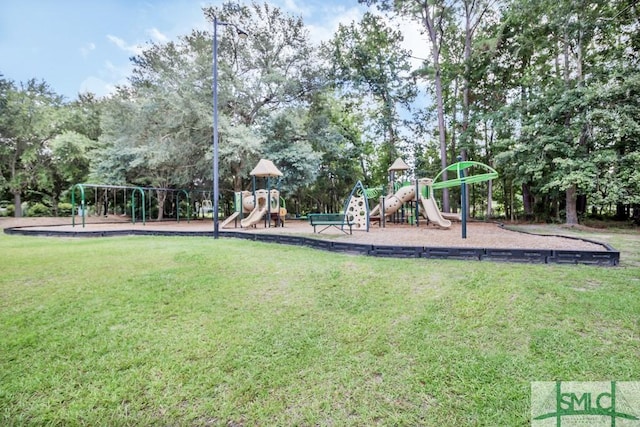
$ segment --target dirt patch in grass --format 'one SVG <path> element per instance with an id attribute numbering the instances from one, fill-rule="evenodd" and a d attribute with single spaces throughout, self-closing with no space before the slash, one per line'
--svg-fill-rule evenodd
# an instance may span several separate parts
<path id="1" fill-rule="evenodd" d="M 284 227 L 265 226 L 264 222 L 250 228 L 225 228 L 220 231 L 229 230 L 252 233 L 295 234 L 322 239 L 354 243 L 399 246 L 458 247 L 569 250 L 605 250 L 603 245 L 579 239 L 557 235 L 562 233 L 561 229 L 554 235 L 539 235 L 508 230 L 496 223 L 472 222 L 467 223 L 466 238 L 462 238 L 462 224 L 454 222 L 449 230 L 422 223 L 419 227 L 402 224 L 386 224 L 385 228 L 375 224 L 371 226 L 368 232 L 363 230 L 354 230 L 352 236 L 332 227 L 320 233 L 313 233 L 313 228 L 307 221 L 297 220 L 288 220 Z M 209 232 L 213 230 L 212 220 L 171 221 L 155 222 L 146 221 L 146 225 L 139 221 L 133 224 L 126 217 L 111 216 L 107 217 L 90 217 L 86 219 L 86 224 L 83 228 L 81 218 L 76 218 L 76 227 L 71 227 L 71 218 L 0 218 L 0 228 L 14 227 L 53 228 L 60 231 L 100 231 L 130 229 L 161 230 L 166 231 L 196 231 Z"/>

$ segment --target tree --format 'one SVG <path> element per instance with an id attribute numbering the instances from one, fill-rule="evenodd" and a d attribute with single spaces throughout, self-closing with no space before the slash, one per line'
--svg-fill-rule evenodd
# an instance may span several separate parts
<path id="1" fill-rule="evenodd" d="M 84 136 L 95 144 L 98 140 L 101 133 L 101 118 L 102 108 L 105 101 L 97 97 L 91 93 L 80 93 L 77 99 L 65 105 L 66 115 L 64 126 L 65 130 L 77 133 Z"/>
<path id="2" fill-rule="evenodd" d="M 462 112 L 461 135 L 461 146 L 460 153 L 462 160 L 468 160 L 470 150 L 477 153 L 474 135 L 476 130 L 471 119 L 472 107 L 472 86 L 483 75 L 487 65 L 474 60 L 473 53 L 474 41 L 477 37 L 484 19 L 489 16 L 495 7 L 496 1 L 492 0 L 464 0 L 462 6 L 464 21 L 464 38 L 462 85 Z M 488 182 L 487 215 L 491 216 L 491 208 L 492 190 L 491 181 Z M 469 204 L 470 192 L 466 192 L 467 215 L 470 214 L 471 202 Z M 477 186 L 472 189 L 477 190 Z"/>
<path id="3" fill-rule="evenodd" d="M 54 215 L 58 215 L 58 202 L 62 200 L 63 196 L 74 184 L 84 182 L 88 179 L 91 160 L 97 145 L 100 132 L 100 118 L 102 101 L 89 93 L 79 95 L 77 100 L 65 104 L 59 109 L 60 125 L 60 133 L 47 143 L 46 154 L 43 158 L 44 166 L 44 173 L 39 177 L 38 187 L 49 196 L 51 207 Z"/>
<path id="4" fill-rule="evenodd" d="M 2 169 L 0 175 L 0 197 L 4 197 L 5 192 L 8 186 L 8 181 L 10 178 L 7 172 L 9 170 L 8 165 L 8 158 L 9 152 L 8 148 L 10 143 L 8 139 L 10 130 L 9 129 L 10 123 L 8 109 L 10 92 L 15 89 L 13 82 L 5 79 L 1 73 L 0 75 L 0 165 L 2 165 Z"/>
<path id="5" fill-rule="evenodd" d="M 308 198 L 305 202 L 302 194 L 298 194 L 298 200 L 311 211 L 320 212 L 337 212 L 343 207 L 342 203 L 357 181 L 361 180 L 366 187 L 373 182 L 369 165 L 374 164 L 374 149 L 373 142 L 364 136 L 364 118 L 356 103 L 343 98 L 338 98 L 332 90 L 328 89 L 315 94 L 308 113 L 306 128 L 308 139 L 315 152 L 321 153 L 321 159 L 316 180 L 304 195 Z"/>
<path id="6" fill-rule="evenodd" d="M 175 42 L 151 45 L 139 56 L 132 58 L 134 68 L 129 87 L 122 87 L 105 105 L 102 120 L 102 132 L 98 159 L 92 166 L 93 179 L 118 184 L 135 184 L 155 187 L 158 204 L 158 219 L 163 219 L 164 205 L 169 189 L 196 188 L 202 187 L 211 173 L 211 44 L 209 35 L 195 30 L 190 35 L 180 38 Z"/>
<path id="7" fill-rule="evenodd" d="M 272 115 L 288 108 L 305 104 L 318 85 L 318 67 L 314 65 L 313 52 L 308 33 L 301 18 L 285 14 L 282 10 L 266 3 L 260 4 L 254 2 L 249 5 L 226 3 L 220 8 L 209 7 L 204 10 L 206 15 L 232 24 L 247 31 L 250 35 L 243 41 L 229 35 L 221 37 L 219 53 L 219 97 L 220 115 L 227 117 L 229 126 L 246 127 L 245 135 L 249 133 L 258 134 L 260 126 L 273 120 Z M 236 192 L 242 189 L 242 177 L 248 177 L 248 172 L 254 165 L 252 157 L 238 156 L 248 147 L 243 140 L 230 140 L 221 132 L 221 161 L 229 166 L 229 175 L 234 177 L 233 188 Z M 222 148 L 228 144 L 239 149 Z M 246 155 L 252 156 L 256 154 L 254 150 Z"/>
<path id="8" fill-rule="evenodd" d="M 249 32 L 249 36 L 243 40 L 230 36 L 220 37 L 219 60 L 220 103 L 224 112 L 247 125 L 251 125 L 278 108 L 303 101 L 317 86 L 317 68 L 314 64 L 312 56 L 313 50 L 309 40 L 309 36 L 301 18 L 288 15 L 281 10 L 266 3 L 260 4 L 254 2 L 249 5 L 241 5 L 226 3 L 220 8 L 210 7 L 204 9 L 205 15 L 211 18 L 217 16 L 219 20 L 230 23 Z"/>
<path id="9" fill-rule="evenodd" d="M 134 68 L 129 87 L 123 87 L 106 108 L 101 139 L 101 159 L 93 167 L 94 175 L 165 188 L 186 187 L 196 189 L 210 188 L 212 140 L 211 114 L 212 110 L 212 36 L 208 32 L 194 31 L 174 42 L 150 45 L 139 55 L 133 58 Z M 274 113 L 290 105 L 302 105 L 316 83 L 314 77 L 317 69 L 310 60 L 311 50 L 307 33 L 300 19 L 287 16 L 279 9 L 266 5 L 240 6 L 226 2 L 221 8 L 208 7 L 203 10 L 207 17 L 215 17 L 229 25 L 219 27 L 218 72 L 219 140 L 221 189 L 229 191 L 243 189 L 243 176 L 248 183 L 248 172 L 261 155 L 260 131 Z M 221 29 L 230 30 L 233 25 L 250 31 L 250 37 L 242 40 Z M 158 192 L 158 198 L 161 204 L 164 194 Z"/>
<path id="10" fill-rule="evenodd" d="M 550 21 L 556 34 L 557 46 L 552 50 L 556 83 L 548 86 L 540 100 L 547 100 L 540 105 L 538 117 L 542 120 L 551 120 L 552 126 L 547 126 L 541 131 L 547 133 L 555 129 L 555 134 L 547 138 L 546 151 L 553 155 L 553 169 L 545 189 L 555 189 L 565 192 L 566 223 L 573 224 L 578 222 L 577 200 L 592 192 L 593 176 L 597 166 L 594 162 L 599 152 L 610 148 L 603 133 L 597 131 L 602 127 L 619 127 L 615 124 L 608 124 L 602 120 L 594 121 L 594 117 L 604 118 L 608 115 L 594 114 L 600 109 L 599 104 L 614 93 L 623 80 L 612 81 L 611 77 L 617 75 L 618 60 L 611 56 L 612 51 L 603 44 L 613 40 L 615 28 L 620 27 L 609 22 L 600 24 L 602 17 L 615 13 L 605 1 L 588 8 L 554 9 L 557 19 Z M 602 60 L 608 61 L 604 74 L 599 69 Z M 611 105 L 615 111 L 618 107 Z"/>
<path id="11" fill-rule="evenodd" d="M 37 188 L 46 173 L 44 160 L 49 154 L 47 143 L 60 133 L 62 119 L 60 112 L 63 98 L 53 92 L 45 82 L 32 79 L 18 87 L 12 82 L 4 81 L 0 88 L 3 110 L 0 120 L 0 161 L 3 178 L 14 200 L 15 216 L 22 217 L 21 205 L 26 190 Z"/>
<path id="12" fill-rule="evenodd" d="M 308 139 L 305 128 L 306 116 L 306 110 L 299 108 L 293 108 L 281 112 L 265 124 L 263 132 L 263 154 L 273 161 L 283 174 L 280 184 L 281 191 L 296 196 L 301 188 L 307 187 L 315 181 L 318 171 L 320 160 L 320 155 L 314 151 Z"/>
<path id="13" fill-rule="evenodd" d="M 446 1 L 440 0 L 433 1 L 415 0 L 358 0 L 369 5 L 377 4 L 384 10 L 393 12 L 398 15 L 405 16 L 415 20 L 423 25 L 429 37 L 430 45 L 429 50 L 431 54 L 431 66 L 433 70 L 433 78 L 435 93 L 435 99 L 437 112 L 438 136 L 442 170 L 448 166 L 444 99 L 443 92 L 441 61 L 441 52 L 444 41 L 444 29 L 451 13 L 451 6 Z M 449 191 L 445 187 L 443 191 L 443 212 L 450 212 Z M 446 170 L 442 176 L 443 181 L 447 179 Z"/>
<path id="14" fill-rule="evenodd" d="M 85 136 L 73 131 L 65 131 L 54 138 L 49 145 L 50 155 L 45 160 L 45 178 L 41 184 L 46 186 L 47 191 L 51 194 L 51 204 L 54 215 L 58 216 L 58 204 L 64 192 L 70 188 L 75 184 L 84 182 L 88 176 L 89 172 L 90 162 L 89 153 L 95 142 Z"/>
<path id="15" fill-rule="evenodd" d="M 637 151 L 637 132 L 637 98 L 633 97 L 638 66 L 637 48 L 632 44 L 639 27 L 631 6 L 625 3 L 595 2 L 586 8 L 574 3 L 559 4 L 545 1 L 523 1 L 512 4 L 503 22 L 495 63 L 491 69 L 499 75 L 509 88 L 505 102 L 499 113 L 504 118 L 511 116 L 510 137 L 503 138 L 510 146 L 498 156 L 498 160 L 506 160 L 521 181 L 525 211 L 559 219 L 564 209 L 566 222 L 573 225 L 584 212 L 588 197 L 602 200 L 604 190 L 609 198 L 622 193 L 623 182 L 618 186 L 615 172 L 621 168 L 626 154 Z M 617 152 L 617 161 L 610 155 Z"/>
<path id="16" fill-rule="evenodd" d="M 338 87 L 342 94 L 355 99 L 365 105 L 369 105 L 368 109 L 374 125 L 383 142 L 380 147 L 381 156 L 378 160 L 384 173 L 381 178 L 386 180 L 386 170 L 399 154 L 401 136 L 398 128 L 402 122 L 398 113 L 399 106 L 408 110 L 416 96 L 416 87 L 410 79 L 409 52 L 401 47 L 403 37 L 401 31 L 394 31 L 386 25 L 381 17 L 367 12 L 359 23 L 352 23 L 348 26 L 341 25 L 333 38 L 324 47 L 324 55 L 330 64 L 329 79 Z M 374 103 L 365 102 L 370 98 Z"/>
<path id="17" fill-rule="evenodd" d="M 155 187 L 158 204 L 158 221 L 163 219 L 164 205 L 169 189 L 189 188 L 196 178 L 204 161 L 206 146 L 202 145 L 201 118 L 195 110 L 184 103 L 185 99 L 170 93 L 160 86 L 149 86 L 139 88 L 134 92 L 123 91 L 106 105 L 104 120 L 104 132 L 101 138 L 102 145 L 100 160 L 94 164 L 94 176 L 116 184 L 130 183 Z"/>

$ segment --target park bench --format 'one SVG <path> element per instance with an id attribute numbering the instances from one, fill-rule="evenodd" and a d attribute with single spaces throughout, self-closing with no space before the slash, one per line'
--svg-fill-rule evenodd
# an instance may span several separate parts
<path id="1" fill-rule="evenodd" d="M 352 234 L 352 227 L 353 223 L 349 221 L 348 216 L 344 214 L 336 213 L 326 213 L 322 214 L 309 214 L 308 216 L 310 223 L 314 228 L 314 233 L 316 233 L 316 229 L 317 226 L 326 226 L 319 231 L 317 233 L 320 233 L 330 227 L 334 227 L 342 231 L 346 234 L 347 233 L 344 229 L 345 226 L 348 226 L 349 230 L 349 234 Z"/>

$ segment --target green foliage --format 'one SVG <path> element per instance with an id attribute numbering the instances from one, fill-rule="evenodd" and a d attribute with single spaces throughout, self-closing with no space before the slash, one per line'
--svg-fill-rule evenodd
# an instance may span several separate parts
<path id="1" fill-rule="evenodd" d="M 33 217 L 44 217 L 51 216 L 51 209 L 43 204 L 41 203 L 35 203 L 31 205 L 30 205 L 28 209 L 28 216 Z"/>
<path id="2" fill-rule="evenodd" d="M 364 133 L 379 146 L 376 158 L 379 169 L 385 170 L 399 156 L 402 139 L 399 129 L 402 123 L 398 111 L 401 108 L 409 109 L 417 94 L 416 86 L 408 79 L 410 68 L 409 60 L 410 54 L 400 46 L 403 39 L 402 33 L 387 26 L 383 18 L 367 12 L 359 23 L 352 23 L 348 26 L 341 25 L 333 38 L 323 46 L 323 55 L 331 65 L 329 72 L 330 81 L 340 89 L 342 96 L 348 96 L 355 103 L 362 105 L 361 110 L 370 118 L 366 121 L 371 124 Z"/>
<path id="3" fill-rule="evenodd" d="M 291 109 L 275 117 L 264 127 L 263 134 L 265 139 L 263 143 L 264 155 L 273 161 L 283 174 L 279 185 L 282 191 L 289 194 L 295 194 L 301 189 L 309 186 L 316 180 L 320 161 L 320 154 L 314 152 L 304 129 L 305 122 L 304 111 L 300 109 Z"/>
<path id="4" fill-rule="evenodd" d="M 88 152 L 93 142 L 85 136 L 73 131 L 68 131 L 55 137 L 51 143 L 50 147 L 52 150 L 52 164 L 57 170 L 59 175 L 66 183 L 67 188 L 76 183 L 84 182 L 88 175 L 90 159 L 88 157 Z"/>
<path id="5" fill-rule="evenodd" d="M 341 209 L 345 198 L 359 179 L 369 186 L 371 178 L 367 165 L 373 162 L 373 147 L 371 142 L 364 139 L 362 130 L 364 119 L 354 108 L 352 104 L 336 98 L 329 91 L 316 94 L 313 100 L 306 125 L 308 138 L 315 152 L 322 153 L 322 157 L 316 181 L 306 193 L 307 198 L 304 208 L 311 212 L 336 212 Z"/>
<path id="6" fill-rule="evenodd" d="M 0 138 L 3 142 L 0 146 L 0 193 L 9 192 L 20 205 L 23 198 L 34 200 L 47 199 L 54 205 L 61 197 L 62 193 L 75 183 L 84 181 L 87 177 L 92 150 L 99 131 L 99 101 L 87 94 L 80 96 L 78 100 L 70 104 L 63 103 L 62 97 L 54 93 L 45 82 L 31 81 L 17 85 L 7 81 L 0 85 L 0 97 L 3 107 L 0 117 Z"/>
<path id="7" fill-rule="evenodd" d="M 359 21 L 341 27 L 319 51 L 314 48 L 303 20 L 267 3 L 227 4 L 203 9 L 206 16 L 231 25 L 218 25 L 218 63 L 220 183 L 223 195 L 250 188 L 249 172 L 262 156 L 275 161 L 285 174 L 281 188 L 300 211 L 337 210 L 357 179 L 372 187 L 386 183 L 388 166 L 399 155 L 413 165 L 418 176 L 433 176 L 464 150 L 467 158 L 495 166 L 501 176 L 489 195 L 487 187 L 476 187 L 470 206 L 484 206 L 489 198 L 497 202 L 507 217 L 525 216 L 570 221 L 581 214 L 573 200 L 585 200 L 589 214 L 628 216 L 639 210 L 640 178 L 637 168 L 640 145 L 640 29 L 633 4 L 597 0 L 587 8 L 578 3 L 555 3 L 544 0 L 516 0 L 501 8 L 489 2 L 433 2 L 362 0 L 392 14 L 386 19 L 369 12 Z M 212 32 L 195 30 L 171 42 L 147 45 L 134 61 L 130 84 L 104 100 L 85 93 L 67 105 L 43 82 L 15 83 L 0 76 L 0 197 L 20 206 L 23 200 L 47 204 L 54 210 L 72 184 L 83 181 L 203 190 L 212 188 L 212 48 Z M 405 52 L 397 17 L 419 21 L 427 37 L 423 51 Z M 237 38 L 233 25 L 250 31 L 248 39 Z M 411 70 L 409 57 L 423 57 L 419 70 Z M 417 93 L 426 100 L 424 109 L 416 110 Z M 451 200 L 457 200 L 457 189 L 451 189 Z"/>
<path id="8" fill-rule="evenodd" d="M 64 217 L 67 216 L 71 216 L 72 214 L 72 204 L 70 203 L 59 203 L 57 208 L 58 210 L 58 216 Z"/>
<path id="9" fill-rule="evenodd" d="M 235 38 L 231 27 L 220 38 L 220 104 L 233 120 L 250 125 L 270 116 L 272 111 L 303 101 L 318 85 L 319 66 L 309 39 L 309 33 L 300 16 L 289 15 L 281 9 L 266 3 L 253 2 L 244 6 L 228 2 L 220 8 L 207 8 L 203 11 L 210 18 L 216 16 L 222 21 L 231 23 L 250 32 L 250 36 L 245 39 Z"/>
<path id="10" fill-rule="evenodd" d="M 0 216 L 4 217 L 7 216 L 12 216 L 13 214 L 13 208 L 11 207 L 11 203 L 8 201 L 3 201 L 0 201 Z"/>
<path id="11" fill-rule="evenodd" d="M 212 138 L 211 129 L 212 112 L 211 35 L 198 30 L 173 42 L 151 45 L 133 60 L 135 66 L 130 88 L 123 90 L 105 106 L 99 159 L 92 166 L 94 177 L 98 180 L 115 183 L 131 183 L 174 188 L 211 187 Z M 261 127 L 290 104 L 298 102 L 307 92 L 315 74 L 308 37 L 301 20 L 287 15 L 280 9 L 258 4 L 236 6 L 226 3 L 220 8 L 205 8 L 204 13 L 225 23 L 251 29 L 251 36 L 243 41 L 227 31 L 232 25 L 218 25 L 218 124 L 221 189 L 225 192 L 243 189 L 250 180 L 248 173 L 264 152 L 259 136 Z"/>
<path id="12" fill-rule="evenodd" d="M 225 116 L 220 118 L 219 126 L 220 132 L 220 157 L 221 161 L 220 168 L 222 187 L 230 191 L 239 191 L 246 188 L 242 186 L 243 178 L 245 182 L 249 182 L 250 178 L 249 173 L 255 166 L 262 156 L 263 147 L 259 131 L 255 126 L 249 126 L 242 123 L 233 123 Z"/>
<path id="13" fill-rule="evenodd" d="M 523 185 L 531 191 L 531 198 L 539 202 L 549 198 L 551 204 L 562 206 L 566 204 L 565 190 L 586 196 L 593 209 L 600 210 L 625 202 L 621 195 L 627 192 L 628 183 L 618 177 L 627 168 L 623 160 L 627 151 L 637 151 L 640 126 L 638 104 L 632 96 L 638 92 L 638 59 L 630 55 L 629 39 L 619 34 L 629 34 L 637 30 L 637 23 L 629 26 L 624 10 L 616 10 L 617 4 L 597 2 L 589 9 L 576 4 L 553 4 L 543 1 L 523 0 L 505 14 L 502 26 L 498 28 L 500 41 L 492 52 L 491 76 L 502 84 L 500 91 L 507 95 L 497 113 L 489 113 L 492 120 L 498 119 L 500 138 L 493 151 L 499 172 L 510 179 L 514 186 Z M 570 203 L 565 206 L 569 222 L 576 207 Z M 536 203 L 536 210 L 547 203 Z"/>
<path id="14" fill-rule="evenodd" d="M 640 152 L 633 152 L 627 154 L 620 159 L 619 168 L 617 171 L 616 182 L 620 184 L 620 197 L 615 199 L 617 201 L 622 200 L 625 204 L 636 205 L 640 204 L 640 170 L 638 166 L 640 163 Z"/>
<path id="15" fill-rule="evenodd" d="M 54 93 L 45 82 L 39 82 L 33 79 L 18 87 L 12 82 L 5 82 L 0 86 L 3 108 L 0 117 L 0 136 L 2 140 L 0 147 L 0 170 L 3 177 L 1 181 L 19 204 L 27 189 L 41 190 L 48 188 L 47 172 L 48 142 L 59 133 L 63 123 L 61 111 L 62 98 Z M 21 216 L 22 212 L 16 212 L 16 216 Z"/>

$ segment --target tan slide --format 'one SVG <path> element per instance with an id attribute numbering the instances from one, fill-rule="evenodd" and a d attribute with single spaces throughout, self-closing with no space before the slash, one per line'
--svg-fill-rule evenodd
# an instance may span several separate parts
<path id="1" fill-rule="evenodd" d="M 239 212 L 235 212 L 227 218 L 220 224 L 220 228 L 224 228 L 225 227 L 239 215 Z"/>
<path id="2" fill-rule="evenodd" d="M 241 220 L 241 227 L 246 228 L 256 224 L 263 218 L 267 211 L 268 204 L 266 195 L 257 195 L 257 202 L 256 206 L 247 217 Z"/>
<path id="3" fill-rule="evenodd" d="M 444 218 L 442 214 L 436 204 L 435 200 L 432 198 L 421 198 L 423 209 L 424 209 L 423 214 L 426 214 L 426 217 L 432 222 L 443 228 L 451 228 L 451 221 Z"/>

